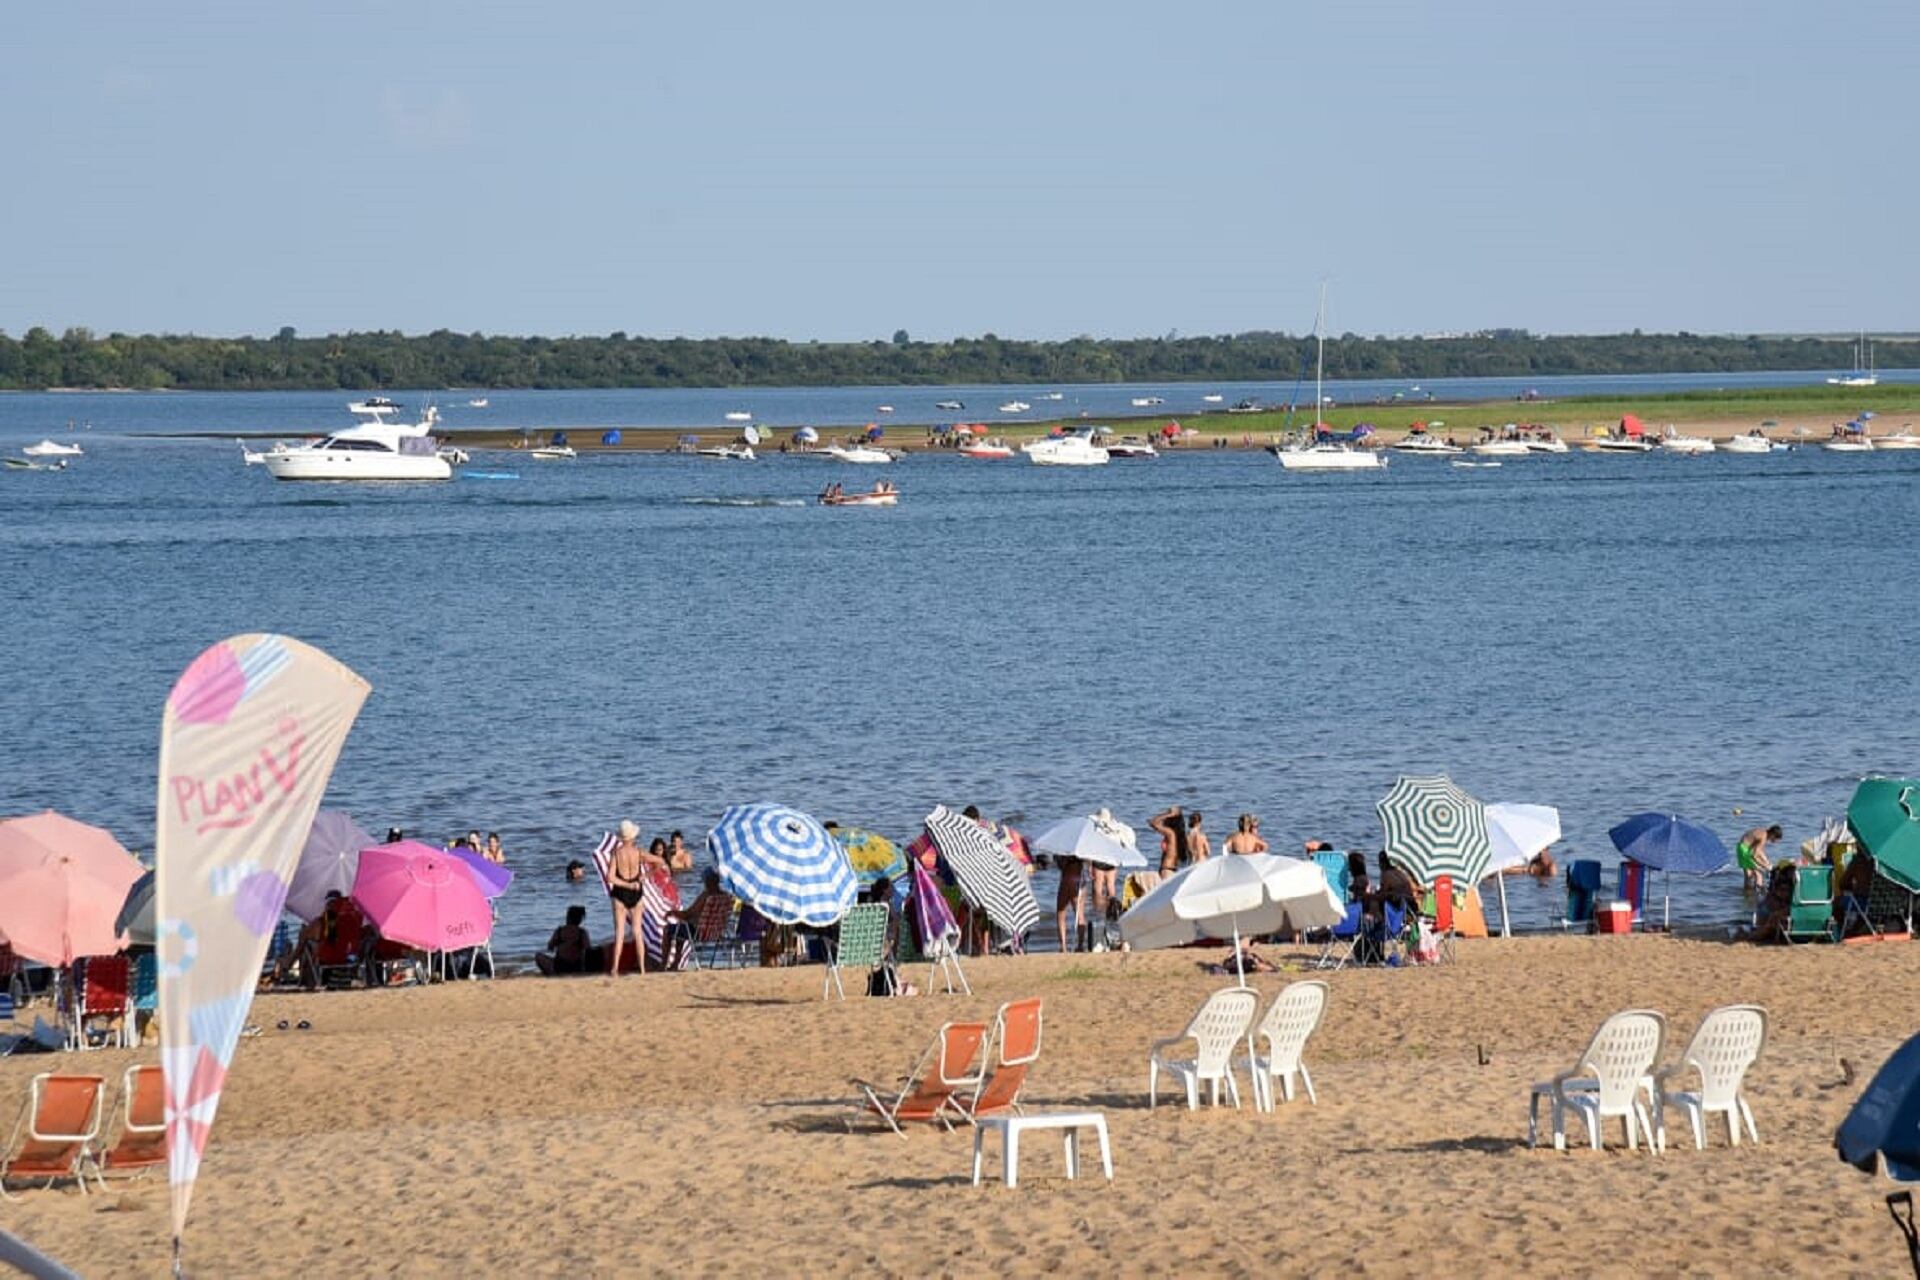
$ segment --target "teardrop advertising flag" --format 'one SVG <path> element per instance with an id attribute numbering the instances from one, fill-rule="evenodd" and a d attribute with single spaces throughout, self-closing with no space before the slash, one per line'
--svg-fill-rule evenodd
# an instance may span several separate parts
<path id="1" fill-rule="evenodd" d="M 157 959 L 174 1259 L 178 1270 L 181 1238 L 199 1166 L 266 951 L 306 838 L 346 736 L 371 688 L 366 681 L 326 653 L 286 636 L 251 633 L 230 638 L 203 651 L 177 680 L 168 698 L 161 729 L 155 859 Z"/>

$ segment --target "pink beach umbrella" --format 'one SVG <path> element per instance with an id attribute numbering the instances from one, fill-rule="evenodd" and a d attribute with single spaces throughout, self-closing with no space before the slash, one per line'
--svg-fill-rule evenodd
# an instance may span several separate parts
<path id="1" fill-rule="evenodd" d="M 384 938 L 432 952 L 449 951 L 478 945 L 489 939 L 493 922 L 488 901 L 466 866 L 443 851 L 412 840 L 362 849 L 351 896 L 361 906 Z"/>
<path id="2" fill-rule="evenodd" d="M 45 964 L 64 966 L 83 956 L 113 954 L 122 944 L 115 920 L 132 884 L 144 869 L 109 832 L 50 811 L 0 822 L 0 932 L 19 955 Z"/>

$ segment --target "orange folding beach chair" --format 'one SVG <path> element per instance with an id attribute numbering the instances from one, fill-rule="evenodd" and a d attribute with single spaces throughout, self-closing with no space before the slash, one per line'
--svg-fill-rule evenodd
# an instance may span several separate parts
<path id="1" fill-rule="evenodd" d="M 101 1176 L 91 1148 L 99 1133 L 104 1080 L 102 1076 L 43 1073 L 33 1078 L 27 1102 L 5 1148 L 0 1150 L 0 1197 L 15 1199 L 5 1190 L 8 1181 L 44 1179 L 46 1187 L 63 1178 L 75 1178 L 84 1194 L 87 1168 L 91 1165 L 97 1183 Z"/>
<path id="2" fill-rule="evenodd" d="M 965 1117 L 955 1093 L 967 1088 L 980 1089 L 983 1069 L 975 1065 L 988 1034 L 988 1026 L 980 1022 L 951 1022 L 943 1025 L 928 1048 L 920 1055 L 894 1099 L 888 1102 L 877 1087 L 857 1079 L 853 1082 L 865 1094 L 861 1112 L 879 1115 L 895 1133 L 905 1137 L 902 1122 L 942 1123 L 949 1131 L 954 1127 L 948 1113 Z"/>
<path id="3" fill-rule="evenodd" d="M 1004 1004 L 997 1013 L 985 1056 L 992 1073 L 985 1077 L 972 1098 L 957 1100 L 969 1119 L 1021 1112 L 1019 1099 L 1031 1064 L 1038 1059 L 1041 1046 L 1042 1024 L 1041 998 L 1035 997 Z"/>
<path id="4" fill-rule="evenodd" d="M 164 1114 L 164 1076 L 158 1064 L 130 1066 L 124 1075 L 121 1094 L 123 1121 L 119 1138 L 105 1153 L 101 1166 L 105 1173 L 138 1173 L 166 1163 L 168 1150 Z"/>

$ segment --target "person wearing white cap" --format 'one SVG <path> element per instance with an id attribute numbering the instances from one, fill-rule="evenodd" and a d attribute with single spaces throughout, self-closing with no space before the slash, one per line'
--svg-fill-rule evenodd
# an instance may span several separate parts
<path id="1" fill-rule="evenodd" d="M 622 820 L 619 829 L 620 839 L 612 853 L 608 890 L 614 916 L 614 933 L 609 974 L 619 975 L 622 952 L 629 923 L 638 960 L 638 971 L 644 974 L 646 961 L 641 908 L 646 870 L 643 855 L 638 843 L 640 829 L 632 820 Z"/>

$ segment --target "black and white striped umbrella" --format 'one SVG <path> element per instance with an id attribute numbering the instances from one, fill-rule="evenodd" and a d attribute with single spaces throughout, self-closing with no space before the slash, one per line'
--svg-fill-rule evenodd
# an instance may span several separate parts
<path id="1" fill-rule="evenodd" d="M 1391 858 L 1422 884 L 1431 885 L 1437 876 L 1451 876 L 1458 886 L 1474 885 L 1485 873 L 1492 854 L 1484 806 L 1443 775 L 1423 778 L 1402 777 L 1376 806 L 1385 832 L 1384 845 Z"/>
<path id="2" fill-rule="evenodd" d="M 985 913 L 992 923 L 1015 937 L 1023 935 L 1038 923 L 1041 913 L 1025 872 L 991 831 L 963 815 L 938 805 L 925 819 L 926 830 L 968 902 Z"/>

